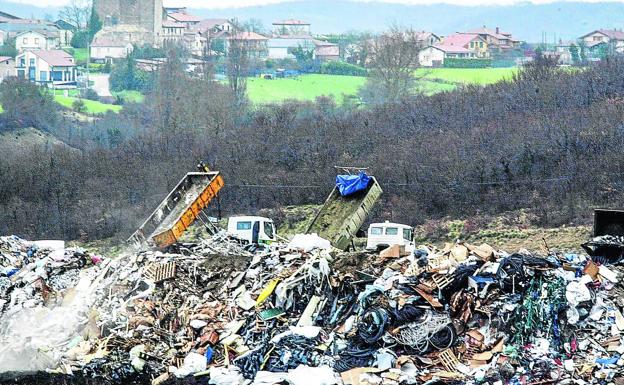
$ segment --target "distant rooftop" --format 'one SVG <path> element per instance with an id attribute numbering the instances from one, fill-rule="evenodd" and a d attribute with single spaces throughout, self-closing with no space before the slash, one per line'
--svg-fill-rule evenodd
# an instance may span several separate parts
<path id="1" fill-rule="evenodd" d="M 198 23 L 202 20 L 201 18 L 187 13 L 179 12 L 173 12 L 168 14 L 168 16 L 176 21 L 181 22 L 189 22 Z"/>

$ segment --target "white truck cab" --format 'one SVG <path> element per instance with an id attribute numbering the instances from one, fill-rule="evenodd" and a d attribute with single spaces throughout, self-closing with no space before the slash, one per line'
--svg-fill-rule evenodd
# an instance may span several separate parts
<path id="1" fill-rule="evenodd" d="M 228 218 L 227 233 L 230 235 L 239 239 L 246 243 L 253 244 L 269 244 L 276 241 L 276 233 L 274 224 L 272 219 L 256 216 L 237 216 Z"/>
<path id="2" fill-rule="evenodd" d="M 374 223 L 369 226 L 366 250 L 380 250 L 396 244 L 399 245 L 404 245 L 406 252 L 412 253 L 414 251 L 415 247 L 413 240 L 413 228 L 410 226 L 401 224 L 387 222 L 381 223 Z"/>

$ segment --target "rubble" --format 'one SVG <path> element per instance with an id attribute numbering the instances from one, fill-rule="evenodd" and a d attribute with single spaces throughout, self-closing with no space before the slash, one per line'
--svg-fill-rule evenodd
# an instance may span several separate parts
<path id="1" fill-rule="evenodd" d="M 214 384 L 354 384 L 487 383 L 492 384 L 611 383 L 624 374 L 624 319 L 620 260 L 599 255 L 561 254 L 538 255 L 524 251 L 511 254 L 483 245 L 453 244 L 441 249 L 423 245 L 408 255 L 396 247 L 380 253 L 349 253 L 331 249 L 319 238 L 302 238 L 290 245 L 274 245 L 253 255 L 221 233 L 196 244 L 180 244 L 166 252 L 150 250 L 129 251 L 114 259 L 101 258 L 79 249 L 66 249 L 61 259 L 16 237 L 0 237 L 0 318 L 2 345 L 23 343 L 41 332 L 11 333 L 16 323 L 6 321 L 19 314 L 21 323 L 31 328 L 37 311 L 74 310 L 76 320 L 68 323 L 47 317 L 63 327 L 47 328 L 61 337 L 43 340 L 28 359 L 43 365 L 43 369 L 121 384 L 140 374 L 156 385 L 188 377 Z M 0 349 L 0 358 L 7 358 L 6 350 Z M 602 246 L 606 240 L 592 241 Z M 42 364 L 41 350 L 47 354 Z"/>

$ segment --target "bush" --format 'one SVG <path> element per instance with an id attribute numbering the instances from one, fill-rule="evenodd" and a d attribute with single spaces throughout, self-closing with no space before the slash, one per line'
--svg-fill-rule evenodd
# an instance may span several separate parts
<path id="1" fill-rule="evenodd" d="M 84 92 L 84 96 L 82 96 L 86 99 L 96 101 L 100 101 L 100 98 L 96 91 L 93 91 L 95 90 L 89 88 Z"/>
<path id="2" fill-rule="evenodd" d="M 4 110 L 2 117 L 3 123 L 12 128 L 23 127 L 34 127 L 45 130 L 50 130 L 54 128 L 59 119 L 58 110 L 58 106 L 55 102 L 52 93 L 46 89 L 42 88 L 31 82 L 15 77 L 7 77 L 0 85 L 0 104 Z"/>
<path id="3" fill-rule="evenodd" d="M 92 37 L 88 31 L 80 30 L 76 30 L 72 38 L 70 43 L 73 48 L 87 48 L 87 47 L 90 42 Z"/>
<path id="4" fill-rule="evenodd" d="M 320 68 L 320 73 L 324 74 L 337 75 L 364 76 L 367 76 L 367 69 L 356 65 L 340 61 L 331 61 L 322 64 Z"/>
<path id="5" fill-rule="evenodd" d="M 445 58 L 443 67 L 448 68 L 484 68 L 491 67 L 492 62 L 491 59 L 479 59 L 449 58 Z"/>
<path id="6" fill-rule="evenodd" d="M 72 106 L 73 110 L 77 112 L 82 113 L 86 112 L 86 106 L 84 100 L 80 99 L 77 99 L 73 101 Z"/>

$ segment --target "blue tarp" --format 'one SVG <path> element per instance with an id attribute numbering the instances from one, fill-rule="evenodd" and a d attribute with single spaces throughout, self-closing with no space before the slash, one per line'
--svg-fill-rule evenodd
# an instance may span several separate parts
<path id="1" fill-rule="evenodd" d="M 366 190 L 371 179 L 365 172 L 361 171 L 358 175 L 338 175 L 336 178 L 336 186 L 342 196 L 348 196 L 355 193 L 359 191 Z"/>

